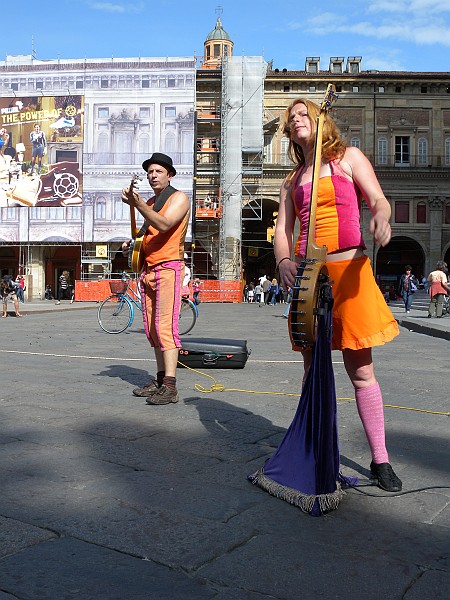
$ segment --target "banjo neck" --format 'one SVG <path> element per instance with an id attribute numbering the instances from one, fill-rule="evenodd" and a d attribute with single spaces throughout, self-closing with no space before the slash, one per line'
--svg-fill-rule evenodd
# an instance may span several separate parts
<path id="1" fill-rule="evenodd" d="M 306 257 L 326 261 L 327 250 L 326 246 L 319 247 L 315 240 L 316 219 L 318 192 L 322 154 L 323 126 L 326 114 L 329 110 L 333 101 L 337 98 L 334 85 L 329 84 L 324 98 L 321 104 L 320 111 L 316 121 L 316 135 L 314 148 L 313 161 L 312 183 L 310 205 L 308 229 L 306 252 Z"/>
<path id="2" fill-rule="evenodd" d="M 136 219 L 135 210 L 134 206 L 130 205 L 130 215 L 131 233 L 131 237 L 135 240 L 138 235 L 139 229 L 137 229 L 136 224 Z M 141 179 L 138 175 L 134 175 L 131 181 L 129 188 L 129 194 L 131 195 L 133 192 L 133 190 Z"/>

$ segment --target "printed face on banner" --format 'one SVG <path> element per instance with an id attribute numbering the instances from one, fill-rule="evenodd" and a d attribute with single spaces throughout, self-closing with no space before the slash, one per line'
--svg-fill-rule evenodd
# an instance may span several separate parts
<path id="1" fill-rule="evenodd" d="M 0 98 L 0 206 L 28 207 L 33 206 L 69 206 L 82 204 L 82 163 L 84 112 L 84 97 L 79 95 Z"/>

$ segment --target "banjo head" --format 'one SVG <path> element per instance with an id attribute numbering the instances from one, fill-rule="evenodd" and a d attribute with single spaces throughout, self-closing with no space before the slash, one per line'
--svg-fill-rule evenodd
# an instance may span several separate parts
<path id="1" fill-rule="evenodd" d="M 328 309 L 330 282 L 326 263 L 315 259 L 305 259 L 299 265 L 293 290 L 291 308 L 289 312 L 289 331 L 292 344 L 294 348 L 303 349 L 314 346 L 316 339 L 318 316 L 326 313 Z"/>

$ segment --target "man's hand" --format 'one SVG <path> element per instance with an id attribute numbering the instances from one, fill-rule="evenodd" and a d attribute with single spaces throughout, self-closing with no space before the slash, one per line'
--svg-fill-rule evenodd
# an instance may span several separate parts
<path id="1" fill-rule="evenodd" d="M 385 215 L 380 212 L 374 214 L 370 221 L 369 228 L 370 231 L 373 235 L 375 243 L 382 246 L 386 246 L 389 242 L 391 238 L 391 227 L 389 222 Z"/>
<path id="2" fill-rule="evenodd" d="M 122 243 L 122 252 L 124 256 L 127 256 L 130 250 L 131 240 L 129 240 Z"/>
<path id="3" fill-rule="evenodd" d="M 131 206 L 137 207 L 137 206 L 140 202 L 144 202 L 137 192 L 131 191 L 130 192 L 130 188 L 124 188 L 122 191 L 122 197 L 121 195 L 122 202 L 123 202 Z"/>

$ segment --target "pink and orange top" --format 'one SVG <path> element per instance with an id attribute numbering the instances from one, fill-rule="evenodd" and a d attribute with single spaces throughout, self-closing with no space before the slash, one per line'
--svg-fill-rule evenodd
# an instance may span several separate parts
<path id="1" fill-rule="evenodd" d="M 318 188 L 315 240 L 317 245 L 321 246 L 326 245 L 328 253 L 358 247 L 366 249 L 360 227 L 360 214 L 361 202 L 359 191 L 354 184 L 344 173 L 338 162 L 334 160 L 329 162 L 331 174 L 320 178 Z M 300 223 L 300 234 L 296 243 L 294 252 L 296 256 L 306 256 L 307 236 L 312 182 L 308 182 L 302 185 L 296 185 L 303 169 L 301 167 L 293 179 L 293 198 L 295 211 Z"/>

